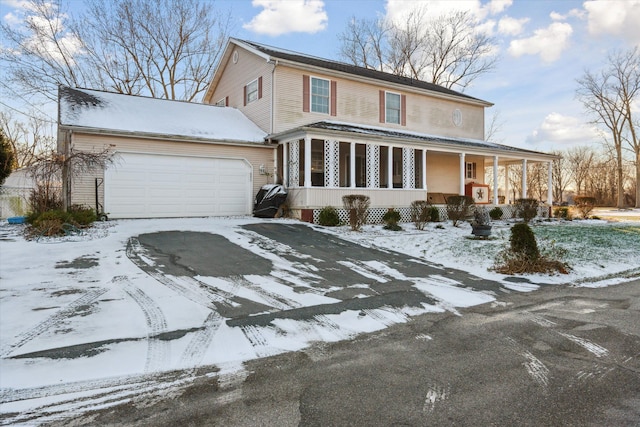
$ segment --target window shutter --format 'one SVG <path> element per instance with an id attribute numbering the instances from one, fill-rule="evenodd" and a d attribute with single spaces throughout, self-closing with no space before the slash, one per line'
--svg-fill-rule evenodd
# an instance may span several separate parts
<path id="1" fill-rule="evenodd" d="M 245 107 L 247 104 L 247 87 L 245 84 L 243 92 L 243 101 Z"/>
<path id="2" fill-rule="evenodd" d="M 385 93 L 383 90 L 379 90 L 379 119 L 380 123 L 385 123 Z"/>
<path id="3" fill-rule="evenodd" d="M 401 124 L 402 126 L 406 126 L 406 95 L 401 95 Z"/>
<path id="4" fill-rule="evenodd" d="M 229 98 L 227 95 L 225 98 L 225 106 L 228 107 L 229 105 Z"/>
<path id="5" fill-rule="evenodd" d="M 262 97 L 262 77 L 261 75 L 258 79 L 258 99 L 261 99 Z"/>
<path id="6" fill-rule="evenodd" d="M 331 90 L 330 97 L 330 115 L 332 116 L 336 116 L 337 114 L 337 82 L 335 81 L 331 81 L 330 86 L 331 84 L 330 92 Z"/>
<path id="7" fill-rule="evenodd" d="M 310 110 L 310 79 L 308 75 L 303 75 L 303 112 L 309 112 Z"/>

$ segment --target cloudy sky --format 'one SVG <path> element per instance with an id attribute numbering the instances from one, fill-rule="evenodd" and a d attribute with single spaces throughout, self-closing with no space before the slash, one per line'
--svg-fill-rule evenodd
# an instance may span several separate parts
<path id="1" fill-rule="evenodd" d="M 330 59 L 339 59 L 339 35 L 352 17 L 363 18 L 385 17 L 398 20 L 411 8 L 426 5 L 428 11 L 435 16 L 457 9 L 470 11 L 477 19 L 478 30 L 488 32 L 495 40 L 500 59 L 497 70 L 475 81 L 465 92 L 470 95 L 492 102 L 496 105 L 488 110 L 488 119 L 496 110 L 502 127 L 495 141 L 510 145 L 543 151 L 566 148 L 600 140 L 591 128 L 580 104 L 575 98 L 576 82 L 586 69 L 594 71 L 602 67 L 609 51 L 640 46 L 640 0 L 590 0 L 586 1 L 516 0 L 414 0 L 216 0 L 216 8 L 231 11 L 235 26 L 233 36 Z M 20 4 L 20 0 L 0 0 L 2 19 L 10 19 L 13 6 Z M 71 8 L 82 6 L 80 0 L 70 0 Z"/>

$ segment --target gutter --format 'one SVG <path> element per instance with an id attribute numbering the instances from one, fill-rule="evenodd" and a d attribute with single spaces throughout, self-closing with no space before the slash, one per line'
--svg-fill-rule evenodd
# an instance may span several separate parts
<path id="1" fill-rule="evenodd" d="M 248 141 L 224 139 L 201 138 L 167 134 L 162 134 L 143 132 L 120 131 L 86 127 L 63 125 L 59 125 L 59 130 L 79 133 L 119 137 L 135 137 L 156 140 L 166 140 L 178 142 L 185 142 L 211 144 L 218 144 L 249 147 L 274 149 L 276 147 L 269 144 L 266 138 L 259 142 L 255 141 Z"/>

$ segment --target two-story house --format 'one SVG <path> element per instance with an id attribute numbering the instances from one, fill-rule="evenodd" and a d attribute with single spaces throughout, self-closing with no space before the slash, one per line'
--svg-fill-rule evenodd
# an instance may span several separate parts
<path id="1" fill-rule="evenodd" d="M 112 217 L 182 216 L 250 213 L 252 199 L 260 185 L 269 182 L 282 182 L 289 191 L 289 207 L 295 215 L 310 221 L 323 206 L 342 206 L 342 196 L 349 194 L 369 195 L 373 209 L 406 208 L 415 200 L 425 200 L 430 194 L 434 203 L 444 203 L 443 194 L 470 194 L 480 203 L 498 203 L 502 201 L 497 190 L 490 194 L 485 183 L 485 168 L 492 167 L 492 186 L 508 194 L 508 165 L 541 162 L 548 163 L 550 181 L 553 156 L 484 141 L 484 112 L 491 103 L 429 83 L 236 39 L 230 39 L 201 105 L 180 103 L 75 89 L 64 89 L 109 99 L 98 110 L 111 118 L 108 122 L 87 124 L 87 111 L 95 111 L 97 107 L 81 105 L 70 96 L 61 95 L 61 141 L 84 150 L 98 141 L 113 145 L 124 161 L 87 180 L 104 180 L 104 194 L 94 189 L 93 193 Z M 236 183 L 246 179 L 251 182 L 231 193 L 237 197 L 234 209 L 224 209 L 225 202 L 211 197 L 209 193 L 220 194 L 222 181 Z M 189 175 L 195 158 L 208 158 L 201 168 L 210 172 L 200 177 L 197 190 L 191 191 L 189 179 L 174 183 L 178 176 Z M 133 122 L 114 133 L 117 121 L 112 116 L 126 110 L 120 104 L 130 105 L 127 122 Z M 85 194 L 76 200 L 83 203 L 93 191 L 84 183 L 74 183 L 75 193 Z M 245 124 L 228 122 L 223 116 L 233 111 L 248 119 Z M 175 195 L 179 208 L 166 212 L 159 206 Z M 184 158 L 182 167 L 176 168 L 172 159 L 162 164 L 158 156 Z M 192 212 L 188 205 L 204 198 L 210 200 L 199 210 Z M 226 169 L 241 168 L 246 172 L 225 180 Z M 214 159 L 235 160 L 241 162 L 221 169 Z M 174 191 L 159 191 L 154 173 Z M 153 118 L 143 120 L 136 108 L 151 109 Z M 233 126 L 243 126 L 254 131 L 249 138 Z M 526 171 L 522 178 L 522 197 L 526 196 Z M 499 182 L 499 168 L 505 168 L 504 180 Z M 154 107 L 132 106 L 144 101 Z M 188 201 L 183 198 L 190 190 L 193 195 Z M 146 207 L 135 210 L 142 199 Z M 172 171 L 159 172 L 169 164 Z M 191 108 L 199 114 L 183 112 Z M 131 207 L 121 210 L 122 203 Z"/>

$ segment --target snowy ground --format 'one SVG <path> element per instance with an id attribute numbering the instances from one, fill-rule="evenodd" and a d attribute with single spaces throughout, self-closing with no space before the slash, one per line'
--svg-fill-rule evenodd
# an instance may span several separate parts
<path id="1" fill-rule="evenodd" d="M 83 411 L 120 403 L 145 391 L 160 392 L 203 375 L 242 375 L 242 361 L 303 348 L 314 341 L 333 341 L 351 338 L 358 334 L 382 329 L 391 324 L 406 321 L 414 315 L 495 301 L 495 294 L 465 289 L 463 284 L 441 278 L 415 279 L 415 288 L 436 297 L 438 304 L 402 310 L 378 309 L 363 317 L 353 310 L 327 316 L 322 322 L 313 323 L 279 320 L 276 326 L 253 331 L 261 341 L 258 347 L 247 341 L 247 331 L 228 326 L 221 317 L 207 307 L 186 278 L 172 277 L 173 288 L 163 286 L 133 263 L 126 251 L 128 239 L 146 233 L 170 230 L 200 231 L 218 234 L 249 251 L 271 260 L 277 277 L 311 287 L 313 272 L 304 270 L 304 255 L 298 264 L 287 261 L 279 252 L 288 250 L 277 246 L 270 252 L 255 244 L 239 226 L 261 221 L 253 218 L 184 219 L 115 221 L 99 224 L 86 235 L 26 242 L 19 233 L 21 227 L 4 225 L 0 229 L 0 424 L 32 424 Z M 574 284 L 580 286 L 608 286 L 640 275 L 640 211 L 626 211 L 624 222 L 582 221 L 540 223 L 535 229 L 541 245 L 554 244 L 567 250 L 571 274 L 551 276 L 533 275 L 514 279 L 489 271 L 496 253 L 508 243 L 510 223 L 501 222 L 494 225 L 494 237 L 489 240 L 470 240 L 470 225 L 429 224 L 424 232 L 415 229 L 412 224 L 404 224 L 401 232 L 386 231 L 380 226 L 366 226 L 361 233 L 354 233 L 344 226 L 323 231 L 366 246 L 393 250 L 502 283 L 508 290 L 529 291 L 541 284 Z M 395 273 L 381 263 L 369 264 L 364 272 L 361 266 L 351 266 L 362 275 L 382 282 Z M 288 296 L 301 306 L 330 302 L 325 295 Z M 265 294 L 255 287 L 239 290 L 245 298 L 265 301 Z M 211 286 L 225 286 L 218 278 L 200 277 L 200 281 Z M 276 281 L 262 281 L 276 293 L 282 286 Z M 199 332 L 214 329 L 215 335 L 205 336 Z M 176 296 L 177 288 L 187 290 Z M 248 284 L 256 278 L 246 277 Z"/>

